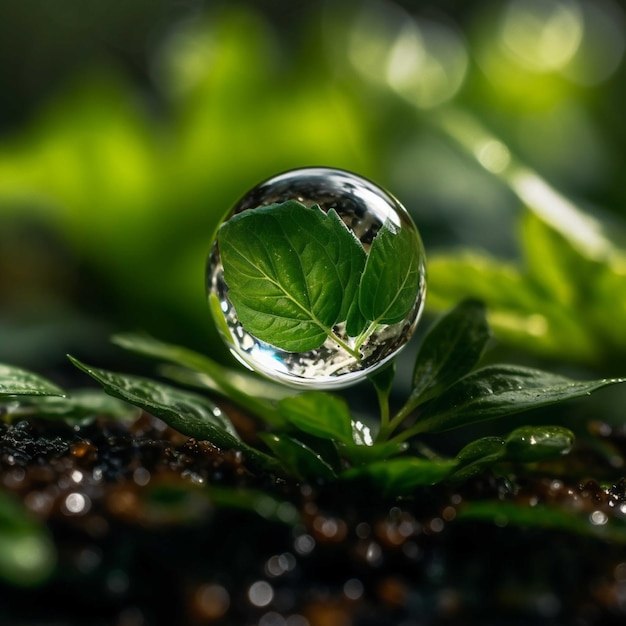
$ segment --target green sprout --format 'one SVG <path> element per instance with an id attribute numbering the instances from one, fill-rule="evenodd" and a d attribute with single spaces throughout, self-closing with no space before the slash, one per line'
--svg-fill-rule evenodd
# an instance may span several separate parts
<path id="1" fill-rule="evenodd" d="M 223 366 L 204 355 L 145 336 L 129 334 L 115 336 L 113 341 L 123 348 L 170 364 L 161 371 L 175 381 L 227 399 L 260 419 L 262 444 L 253 445 L 243 440 L 225 412 L 205 394 L 147 378 L 113 372 L 90 366 L 70 357 L 73 363 L 101 384 L 106 393 L 157 416 L 183 434 L 210 441 L 221 448 L 241 451 L 252 469 L 302 481 L 369 481 L 384 494 L 394 496 L 406 495 L 418 487 L 446 481 L 461 482 L 495 464 L 545 461 L 569 452 L 575 437 L 569 429 L 554 425 L 518 427 L 504 437 L 485 437 L 469 442 L 453 457 L 444 457 L 423 446 L 421 436 L 498 418 L 582 396 L 625 379 L 578 381 L 539 370 L 513 365 L 477 365 L 490 336 L 483 304 L 468 299 L 439 318 L 426 333 L 418 350 L 411 393 L 396 414 L 390 415 L 389 400 L 394 371 L 393 363 L 371 377 L 378 394 L 382 415 L 377 424 L 353 416 L 343 396 L 313 389 L 297 393 L 290 389 Z M 43 398 L 23 396 L 23 404 L 41 403 Z M 19 393 L 20 386 L 15 382 L 15 389 L 6 386 L 4 394 Z M 42 382 L 41 393 L 57 393 Z"/>
<path id="2" fill-rule="evenodd" d="M 517 427 L 503 437 L 488 436 L 469 442 L 453 456 L 445 457 L 424 444 L 424 436 L 503 417 L 585 395 L 626 379 L 576 380 L 529 367 L 505 364 L 480 364 L 491 335 L 485 307 L 478 299 L 464 300 L 440 316 L 425 333 L 418 348 L 409 391 L 403 403 L 393 411 L 390 400 L 395 374 L 395 360 L 387 360 L 382 367 L 362 370 L 377 391 L 379 418 L 355 416 L 343 396 L 316 389 L 297 392 L 290 387 L 227 367 L 193 351 L 148 337 L 130 334 L 114 336 L 114 342 L 125 349 L 166 363 L 161 372 L 178 385 L 99 369 L 69 357 L 76 366 L 96 380 L 119 404 L 112 405 L 84 392 L 69 394 L 36 375 L 10 366 L 0 366 L 0 403 L 5 419 L 34 415 L 53 418 L 63 414 L 79 422 L 98 412 L 124 419 L 123 405 L 141 408 L 188 436 L 209 441 L 220 448 L 240 450 L 252 470 L 297 481 L 332 482 L 366 481 L 387 496 L 406 496 L 418 487 L 443 482 L 460 482 L 488 468 L 503 464 L 533 463 L 557 457 L 570 451 L 575 437 L 567 427 L 551 425 Z M 218 236 L 226 283 L 240 322 L 249 333 L 272 345 L 288 351 L 314 350 L 329 338 L 356 358 L 363 342 L 378 326 L 400 322 L 414 307 L 423 285 L 417 232 L 385 222 L 365 248 L 332 209 L 327 212 L 291 201 L 240 213 L 223 224 Z M 246 441 L 214 397 L 219 396 L 259 419 L 259 433 L 254 442 Z M 343 323 L 352 342 L 348 344 L 334 330 Z"/>

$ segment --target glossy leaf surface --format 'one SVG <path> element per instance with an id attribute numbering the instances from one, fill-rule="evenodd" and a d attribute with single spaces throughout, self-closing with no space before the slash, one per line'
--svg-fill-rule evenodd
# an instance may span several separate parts
<path id="1" fill-rule="evenodd" d="M 341 397 L 318 391 L 311 391 L 301 393 L 295 396 L 282 399 L 279 403 L 279 411 L 286 420 L 301 430 L 312 435 L 323 438 L 332 439 L 348 444 L 353 443 L 351 417 L 348 405 Z"/>
<path id="2" fill-rule="evenodd" d="M 412 398 L 422 402 L 447 388 L 473 369 L 480 359 L 490 335 L 485 308 L 481 302 L 474 300 L 465 300 L 437 320 L 424 337 L 417 354 L 413 375 L 413 383 Z"/>
<path id="3" fill-rule="evenodd" d="M 362 467 L 353 468 L 341 475 L 349 479 L 364 479 L 370 481 L 385 494 L 394 496 L 407 495 L 417 488 L 435 484 L 447 478 L 456 465 L 456 460 L 430 460 L 413 457 L 403 457 L 382 461 L 378 461 Z"/>
<path id="4" fill-rule="evenodd" d="M 229 298 L 236 309 L 238 318 L 246 330 L 262 341 L 288 351 L 303 352 L 317 348 L 332 334 L 332 327 L 345 319 L 355 294 L 365 258 L 365 250 L 332 210 L 327 214 L 317 207 L 307 208 L 294 200 L 247 211 L 233 217 L 222 226 L 218 233 L 219 246 Z"/>
<path id="5" fill-rule="evenodd" d="M 56 385 L 42 377 L 25 369 L 0 363 L 0 397 L 28 395 L 31 396 L 63 396 L 65 392 Z"/>
<path id="6" fill-rule="evenodd" d="M 574 441 L 574 434 L 568 429 L 558 426 L 523 426 L 513 431 L 506 439 L 506 458 L 513 461 L 529 462 L 553 458 L 568 453 L 572 448 Z"/>
<path id="7" fill-rule="evenodd" d="M 310 447 L 296 438 L 283 434 L 260 433 L 260 437 L 278 458 L 286 470 L 292 475 L 299 479 L 335 479 L 336 475 L 332 468 L 322 457 Z"/>
<path id="8" fill-rule="evenodd" d="M 416 251 L 420 250 L 414 234 L 409 228 L 401 228 L 387 220 L 372 242 L 359 288 L 359 304 L 361 312 L 368 321 L 383 324 L 393 324 L 403 320 L 414 305 L 420 286 L 420 258 Z"/>
<path id="9" fill-rule="evenodd" d="M 255 414 L 262 417 L 270 423 L 276 423 L 279 417 L 271 400 L 287 395 L 289 390 L 240 371 L 226 367 L 204 355 L 184 347 L 164 342 L 149 336 L 129 333 L 115 335 L 112 339 L 113 343 L 132 352 L 178 365 L 201 374 L 201 377 L 195 377 L 195 383 L 206 387 L 226 397 Z"/>
<path id="10" fill-rule="evenodd" d="M 447 389 L 442 395 L 425 404 L 419 421 L 414 428 L 414 433 L 443 431 L 477 422 L 496 418 L 586 395 L 600 388 L 625 381 L 622 379 L 606 379 L 587 381 L 577 381 L 551 373 L 526 367 L 510 365 L 490 365 L 472 372 Z"/>
<path id="11" fill-rule="evenodd" d="M 162 419 L 173 428 L 186 435 L 201 440 L 207 440 L 219 447 L 240 450 L 245 453 L 251 462 L 267 469 L 275 468 L 274 460 L 242 442 L 228 419 L 220 409 L 210 401 L 202 396 L 175 388 L 146 378 L 116 373 L 92 367 L 70 357 L 71 362 L 100 383 L 106 392 L 141 408 Z"/>

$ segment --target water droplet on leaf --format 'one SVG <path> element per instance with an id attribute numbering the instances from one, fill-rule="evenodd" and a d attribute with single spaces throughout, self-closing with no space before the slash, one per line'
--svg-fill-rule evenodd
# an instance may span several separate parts
<path id="1" fill-rule="evenodd" d="M 249 368 L 289 385 L 322 388 L 338 388 L 357 382 L 391 359 L 409 341 L 422 310 L 425 294 L 425 256 L 419 233 L 406 209 L 392 196 L 369 181 L 348 172 L 327 168 L 304 168 L 278 175 L 253 188 L 235 206 L 219 228 L 207 265 L 207 289 L 212 312 L 219 330 L 234 355 Z"/>

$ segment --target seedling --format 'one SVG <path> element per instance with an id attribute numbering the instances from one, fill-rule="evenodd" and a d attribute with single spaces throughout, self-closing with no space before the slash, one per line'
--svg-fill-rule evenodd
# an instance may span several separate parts
<path id="1" fill-rule="evenodd" d="M 520 427 L 503 437 L 484 437 L 470 442 L 451 459 L 435 455 L 420 444 L 420 436 L 499 418 L 581 396 L 625 379 L 578 381 L 539 370 L 513 365 L 490 365 L 476 368 L 489 337 L 483 304 L 468 299 L 438 319 L 425 334 L 417 354 L 412 391 L 396 414 L 390 415 L 389 398 L 394 372 L 394 362 L 370 377 L 379 397 L 380 416 L 377 422 L 352 416 L 347 402 L 337 394 L 316 390 L 299 392 L 223 366 L 201 354 L 145 336 L 119 335 L 112 339 L 118 346 L 171 364 L 162 371 L 171 378 L 208 391 L 210 396 L 222 396 L 258 418 L 264 449 L 244 442 L 223 410 L 208 396 L 147 378 L 112 372 L 89 366 L 71 357 L 72 362 L 100 383 L 107 393 L 155 415 L 186 435 L 207 440 L 222 448 L 240 450 L 253 470 L 313 482 L 367 480 L 387 496 L 407 495 L 417 487 L 447 481 L 462 481 L 496 464 L 531 462 L 555 458 L 570 451 L 575 436 L 568 428 L 553 425 Z M 121 406 L 92 401 L 85 406 L 84 393 L 60 398 L 61 391 L 46 380 L 19 369 L 6 366 L 0 386 L 8 419 L 31 414 L 55 418 L 62 414 L 84 418 L 88 411 L 122 415 Z"/>
<path id="2" fill-rule="evenodd" d="M 460 482 L 496 464 L 534 462 L 555 458 L 570 451 L 575 437 L 568 428 L 552 425 L 518 427 L 507 435 L 470 441 L 454 457 L 444 457 L 423 445 L 423 435 L 454 429 L 575 398 L 626 379 L 578 381 L 536 369 L 512 365 L 479 365 L 490 336 L 484 305 L 477 300 L 464 300 L 440 317 L 424 335 L 417 353 L 408 394 L 398 410 L 391 411 L 390 399 L 395 373 L 395 354 L 407 343 L 421 312 L 425 288 L 423 251 L 417 230 L 400 203 L 368 182 L 345 172 L 316 168 L 279 176 L 247 195 L 218 231 L 208 270 L 209 302 L 220 331 L 238 358 L 260 370 L 269 380 L 226 367 L 201 354 L 145 336 L 117 335 L 113 341 L 125 349 L 169 363 L 161 372 L 174 381 L 210 392 L 206 395 L 153 380 L 99 369 L 69 357 L 75 365 L 100 383 L 108 394 L 153 414 L 186 435 L 207 440 L 222 448 L 240 450 L 253 470 L 296 480 L 318 482 L 367 481 L 389 496 L 407 495 L 418 487 L 446 481 Z M 82 395 L 54 399 L 62 390 L 27 372 L 7 367 L 0 371 L 0 395 L 9 398 L 3 408 L 8 417 L 35 412 L 42 416 L 59 414 L 59 407 L 74 419 L 84 419 L 90 408 L 120 415 L 120 406 L 110 407 Z M 343 397 L 325 390 L 360 380 L 372 382 L 378 398 L 379 416 L 355 417 Z M 258 419 L 260 443 L 253 445 L 243 440 L 226 412 L 209 397 L 221 396 Z M 378 211 L 358 207 L 359 200 L 378 197 Z M 345 203 L 336 189 L 358 188 Z M 321 205 L 308 201 L 318 192 L 325 198 Z M 252 197 L 262 201 L 259 206 L 245 207 Z"/>
<path id="3" fill-rule="evenodd" d="M 121 334 L 113 342 L 129 350 L 176 365 L 164 370 L 171 378 L 206 389 L 241 406 L 259 418 L 263 450 L 242 441 L 225 413 L 204 396 L 151 380 L 102 370 L 71 359 L 77 366 L 98 381 L 108 393 L 155 414 L 186 435 L 209 440 L 221 447 L 240 449 L 255 469 L 306 481 L 368 480 L 388 495 L 406 495 L 417 487 L 445 481 L 461 481 L 499 462 L 534 462 L 555 458 L 570 451 L 575 437 L 569 429 L 554 425 L 518 427 L 504 437 L 484 437 L 469 443 L 454 457 L 445 459 L 420 445 L 421 435 L 454 429 L 487 420 L 492 420 L 581 396 L 625 379 L 578 381 L 539 370 L 513 365 L 492 365 L 476 368 L 489 337 L 483 304 L 468 299 L 443 316 L 427 332 L 419 348 L 413 375 L 413 388 L 403 406 L 392 416 L 388 407 L 394 372 L 393 363 L 370 377 L 379 397 L 380 417 L 376 422 L 352 416 L 347 402 L 337 394 L 316 390 L 296 391 L 270 383 L 262 385 L 250 375 L 230 371 L 198 353 L 147 337 Z"/>

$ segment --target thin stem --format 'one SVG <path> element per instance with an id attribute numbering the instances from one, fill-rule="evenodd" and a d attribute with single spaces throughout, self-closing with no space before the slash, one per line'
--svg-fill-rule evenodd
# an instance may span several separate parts
<path id="1" fill-rule="evenodd" d="M 358 335 L 355 341 L 355 349 L 358 350 L 369 337 L 371 335 L 378 324 L 378 321 L 372 321 L 367 328 Z"/>
<path id="2" fill-rule="evenodd" d="M 381 439 L 381 433 L 385 433 L 388 427 L 390 415 L 389 400 L 389 393 L 375 386 L 375 388 L 378 400 L 380 413 L 380 428 L 376 440 L 377 442 L 385 440 L 386 436 L 385 434 Z"/>
<path id="3" fill-rule="evenodd" d="M 384 428 L 382 426 L 379 435 L 382 435 L 383 440 L 387 439 L 400 425 L 413 410 L 416 407 L 409 401 L 391 418 Z"/>
<path id="4" fill-rule="evenodd" d="M 355 346 L 353 349 L 349 344 L 344 341 L 332 331 L 327 331 L 330 338 L 336 343 L 343 349 L 356 359 L 361 360 L 362 356 L 358 350 L 359 346 Z"/>
<path id="5" fill-rule="evenodd" d="M 388 440 L 389 443 L 401 443 L 405 441 L 422 432 L 421 424 L 417 423 L 412 427 L 405 430 L 399 433 L 395 436 Z"/>

